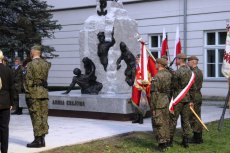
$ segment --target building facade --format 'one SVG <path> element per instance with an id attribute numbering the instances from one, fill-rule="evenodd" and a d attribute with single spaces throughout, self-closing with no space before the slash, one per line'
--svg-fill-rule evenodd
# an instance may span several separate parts
<path id="1" fill-rule="evenodd" d="M 128 12 L 130 17 L 138 22 L 138 28 L 139 32 L 148 44 L 149 49 L 153 52 L 154 56 L 158 57 L 160 56 L 162 33 L 164 27 L 168 37 L 169 50 L 172 61 L 174 49 L 176 29 L 178 25 L 180 29 L 180 36 L 183 50 L 188 56 L 195 55 L 199 58 L 199 66 L 204 75 L 204 82 L 202 92 L 204 95 L 211 96 L 226 96 L 228 87 L 227 79 L 221 74 L 221 68 L 223 59 L 223 55 L 225 47 L 226 31 L 226 19 L 229 19 L 230 15 L 230 0 L 145 0 L 123 0 L 124 6 Z M 50 86 L 68 86 L 72 79 L 73 74 L 72 70 L 77 67 L 80 67 L 81 60 L 79 54 L 79 32 L 83 27 L 84 21 L 91 15 L 96 14 L 96 0 L 71 0 L 65 1 L 47 0 L 47 3 L 54 6 L 52 12 L 54 17 L 63 28 L 59 31 L 55 31 L 55 38 L 51 39 L 44 39 L 43 43 L 54 47 L 59 57 L 52 59 L 52 65 L 48 80 Z"/>

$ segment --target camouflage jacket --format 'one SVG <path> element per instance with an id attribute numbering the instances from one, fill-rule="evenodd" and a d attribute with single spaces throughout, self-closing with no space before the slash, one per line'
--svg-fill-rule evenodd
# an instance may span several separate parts
<path id="1" fill-rule="evenodd" d="M 168 106 L 169 102 L 170 89 L 171 83 L 171 75 L 168 70 L 164 69 L 159 71 L 158 72 L 154 78 L 151 85 L 151 102 L 154 110 L 155 109 L 164 108 Z"/>
<path id="2" fill-rule="evenodd" d="M 201 91 L 203 80 L 203 74 L 201 70 L 197 67 L 193 68 L 192 69 L 192 70 L 195 74 L 195 82 L 192 89 L 191 88 L 192 92 L 194 92 L 194 102 L 202 102 L 202 96 Z"/>
<path id="3" fill-rule="evenodd" d="M 174 91 L 173 97 L 176 98 L 179 93 L 186 87 L 189 82 L 192 75 L 192 72 L 188 66 L 185 65 L 181 66 L 177 71 L 176 70 L 174 75 L 173 78 L 174 78 L 172 84 Z M 181 101 L 182 102 L 192 102 L 194 98 L 194 93 L 190 90 L 193 89 L 193 85 L 185 96 Z"/>
<path id="4" fill-rule="evenodd" d="M 27 64 L 27 70 L 25 78 L 25 84 L 26 98 L 38 99 L 47 98 L 48 98 L 47 82 L 48 74 L 51 64 L 44 60 L 40 58 L 36 58 Z"/>

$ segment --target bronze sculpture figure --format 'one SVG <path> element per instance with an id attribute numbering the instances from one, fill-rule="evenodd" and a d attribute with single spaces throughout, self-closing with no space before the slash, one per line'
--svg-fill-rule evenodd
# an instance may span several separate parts
<path id="1" fill-rule="evenodd" d="M 76 83 L 78 84 L 81 89 L 81 93 L 84 94 L 98 94 L 102 88 L 104 86 L 101 83 L 96 81 L 97 77 L 95 75 L 95 70 L 96 68 L 94 64 L 91 59 L 87 58 L 89 57 L 84 57 L 82 61 L 84 63 L 85 73 L 86 74 L 81 74 L 81 70 L 79 68 L 75 68 L 73 71 L 73 73 L 76 75 L 73 78 L 71 83 L 69 87 L 66 92 L 62 93 L 64 94 L 68 94 L 74 87 Z"/>
<path id="2" fill-rule="evenodd" d="M 120 63 L 121 63 L 122 60 L 124 60 L 127 66 L 126 71 L 125 69 L 125 73 L 126 79 L 125 80 L 129 86 L 132 86 L 134 83 L 135 79 L 136 65 L 136 61 L 135 57 L 124 42 L 121 42 L 120 45 L 121 55 L 118 59 L 116 63 L 117 65 L 117 69 L 118 71 L 121 67 Z"/>
<path id="3" fill-rule="evenodd" d="M 100 59 L 100 61 L 103 66 L 105 71 L 107 71 L 108 61 L 108 52 L 110 48 L 111 47 L 115 44 L 116 40 L 115 42 L 114 35 L 114 28 L 111 34 L 112 38 L 110 39 L 112 39 L 110 43 L 110 41 L 105 41 L 105 36 L 104 32 L 99 32 L 97 36 L 99 41 L 98 47 L 98 51 L 97 53 Z"/>

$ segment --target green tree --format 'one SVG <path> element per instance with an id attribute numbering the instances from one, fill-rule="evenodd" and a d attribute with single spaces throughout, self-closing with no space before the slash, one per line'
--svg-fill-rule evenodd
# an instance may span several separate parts
<path id="1" fill-rule="evenodd" d="M 53 16 L 51 12 L 52 6 L 48 5 L 45 1 L 37 0 L 0 0 L 0 47 L 8 56 L 13 57 L 16 50 L 21 58 L 25 52 L 28 54 L 32 45 L 37 44 L 41 44 L 42 38 L 53 38 L 55 30 L 60 30 L 62 25 L 57 24 L 57 20 L 52 20 Z M 47 53 L 52 56 L 56 56 L 51 52 L 55 51 L 53 47 L 43 45 L 43 51 Z"/>

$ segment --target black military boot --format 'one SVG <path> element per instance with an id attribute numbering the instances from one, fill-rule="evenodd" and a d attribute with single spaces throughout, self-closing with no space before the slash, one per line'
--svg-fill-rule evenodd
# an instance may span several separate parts
<path id="1" fill-rule="evenodd" d="M 187 137 L 183 137 L 183 139 L 182 144 L 184 148 L 188 148 L 189 146 L 189 139 Z"/>
<path id="2" fill-rule="evenodd" d="M 168 147 L 167 143 L 160 143 L 158 146 L 160 152 L 164 152 L 168 150 Z"/>
<path id="3" fill-rule="evenodd" d="M 196 133 L 197 137 L 196 138 L 196 144 L 202 144 L 203 143 L 202 132 L 198 133 Z"/>
<path id="4" fill-rule="evenodd" d="M 42 144 L 42 140 L 41 142 L 42 138 L 41 136 L 36 136 L 34 141 L 31 143 L 27 144 L 27 147 L 30 148 L 38 148 L 43 147 Z"/>
<path id="5" fill-rule="evenodd" d="M 134 123 L 139 123 L 140 121 L 140 117 L 138 113 L 135 114 L 135 119 L 131 122 Z"/>
<path id="6" fill-rule="evenodd" d="M 139 114 L 139 124 L 143 124 L 143 115 L 141 114 Z"/>
<path id="7" fill-rule="evenodd" d="M 42 147 L 45 147 L 45 135 L 42 135 L 41 140 Z"/>
<path id="8" fill-rule="evenodd" d="M 193 135 L 192 139 L 188 141 L 190 142 L 188 143 L 192 143 L 199 144 L 203 143 L 202 135 L 202 131 L 201 133 L 194 132 Z"/>
<path id="9" fill-rule="evenodd" d="M 167 146 L 169 147 L 173 147 L 173 138 L 169 138 L 171 139 L 167 142 Z"/>

